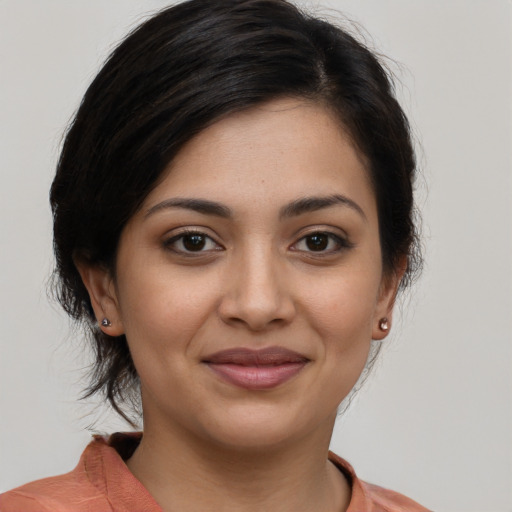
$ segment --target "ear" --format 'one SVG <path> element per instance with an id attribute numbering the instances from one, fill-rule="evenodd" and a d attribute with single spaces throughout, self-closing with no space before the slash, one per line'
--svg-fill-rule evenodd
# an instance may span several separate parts
<path id="1" fill-rule="evenodd" d="M 377 340 L 383 340 L 389 333 L 391 328 L 393 312 L 399 286 L 407 267 L 407 259 L 405 256 L 401 261 L 397 268 L 388 275 L 383 276 L 379 292 L 378 300 L 375 312 L 374 323 L 372 333 L 372 339 Z"/>
<path id="2" fill-rule="evenodd" d="M 124 330 L 117 298 L 114 280 L 111 272 L 101 266 L 93 265 L 87 262 L 79 261 L 74 261 L 79 272 L 83 282 L 89 294 L 90 299 L 98 325 L 103 332 L 110 336 L 119 336 L 124 334 Z M 104 319 L 108 320 L 108 324 L 103 323 Z"/>

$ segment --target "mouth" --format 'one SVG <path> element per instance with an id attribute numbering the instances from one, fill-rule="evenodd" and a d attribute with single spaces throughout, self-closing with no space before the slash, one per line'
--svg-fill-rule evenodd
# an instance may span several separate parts
<path id="1" fill-rule="evenodd" d="M 258 390 L 269 389 L 279 386 L 292 378 L 302 371 L 309 361 L 305 356 L 281 347 L 270 347 L 258 350 L 253 350 L 245 348 L 234 348 L 215 353 L 202 360 L 216 375 L 226 382 L 245 389 Z"/>

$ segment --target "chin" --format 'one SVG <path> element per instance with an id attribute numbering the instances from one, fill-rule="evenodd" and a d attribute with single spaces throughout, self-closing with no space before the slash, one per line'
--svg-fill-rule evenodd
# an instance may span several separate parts
<path id="1" fill-rule="evenodd" d="M 223 449 L 235 450 L 239 452 L 264 451 L 268 452 L 296 444 L 316 431 L 325 430 L 327 436 L 330 436 L 336 413 L 330 415 L 328 420 L 325 424 L 325 429 L 319 428 L 318 417 L 309 422 L 306 414 L 273 407 L 258 407 L 252 406 L 234 411 L 219 419 L 204 426 L 204 432 L 208 438 L 208 442 L 216 444 Z"/>

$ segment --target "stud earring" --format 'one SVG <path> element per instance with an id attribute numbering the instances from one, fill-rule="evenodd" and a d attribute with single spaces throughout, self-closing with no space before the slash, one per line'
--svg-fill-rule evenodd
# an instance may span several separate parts
<path id="1" fill-rule="evenodd" d="M 108 318 L 104 317 L 101 322 L 101 326 L 106 327 L 111 327 L 112 325 L 111 321 Z"/>
<path id="2" fill-rule="evenodd" d="M 386 332 L 389 330 L 389 321 L 387 317 L 383 317 L 379 322 L 379 327 L 381 331 Z"/>

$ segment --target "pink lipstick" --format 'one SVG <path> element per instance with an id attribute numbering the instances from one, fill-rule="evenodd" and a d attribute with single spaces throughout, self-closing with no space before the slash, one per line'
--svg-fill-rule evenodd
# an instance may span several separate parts
<path id="1" fill-rule="evenodd" d="M 279 347 L 270 347 L 258 350 L 253 350 L 245 348 L 234 348 L 214 353 L 203 360 L 217 375 L 227 382 L 246 389 L 260 390 L 273 388 L 287 381 L 299 373 L 309 361 L 307 358 L 295 352 Z"/>

